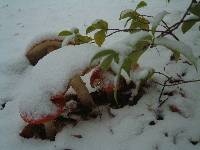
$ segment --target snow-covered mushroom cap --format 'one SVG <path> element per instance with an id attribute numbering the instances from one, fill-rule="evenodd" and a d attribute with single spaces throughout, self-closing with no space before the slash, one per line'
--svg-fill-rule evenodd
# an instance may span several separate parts
<path id="1" fill-rule="evenodd" d="M 39 61 L 37 65 L 35 66 L 28 72 L 19 89 L 18 88 L 15 92 L 16 99 L 20 101 L 19 110 L 20 108 L 20 113 L 27 117 L 31 120 L 35 120 L 43 118 L 46 116 L 58 113 L 60 113 L 60 109 L 56 105 L 50 101 L 51 96 L 54 95 L 60 91 L 63 91 L 71 77 L 80 72 L 84 68 L 90 64 L 90 60 L 95 53 L 99 51 L 99 48 L 93 45 L 89 44 L 84 44 L 77 46 L 69 46 L 61 48 L 58 50 L 51 53 Z"/>

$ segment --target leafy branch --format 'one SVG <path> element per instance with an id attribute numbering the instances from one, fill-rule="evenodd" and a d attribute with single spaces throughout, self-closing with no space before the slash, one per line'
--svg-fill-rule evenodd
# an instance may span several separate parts
<path id="1" fill-rule="evenodd" d="M 194 0 L 192 0 L 189 6 L 185 12 L 183 16 L 180 20 L 181 21 L 179 21 L 168 28 L 165 33 L 161 33 L 160 37 L 161 35 L 162 37 L 173 32 L 175 30 L 182 24 L 189 11 L 192 6 L 192 5 L 194 2 Z"/>
<path id="2" fill-rule="evenodd" d="M 143 8 L 147 6 L 147 3 L 143 1 L 139 2 L 135 9 L 129 9 L 122 11 L 120 15 L 119 20 L 126 20 L 125 24 L 123 29 L 115 28 L 110 28 L 108 22 L 102 19 L 94 21 L 91 25 L 87 27 L 86 31 L 86 35 L 81 35 L 78 29 L 74 30 L 67 30 L 60 32 L 59 36 L 67 36 L 67 45 L 77 45 L 87 43 L 96 43 L 100 48 L 107 38 L 117 33 L 124 32 L 132 34 L 142 31 L 146 32 L 147 34 L 143 36 L 136 41 L 135 42 L 131 41 L 127 42 L 129 43 L 128 47 L 132 49 L 127 55 L 122 57 L 119 50 L 113 49 L 104 49 L 96 54 L 92 59 L 91 62 L 92 63 L 97 60 L 99 61 L 99 65 L 103 70 L 107 70 L 111 67 L 112 63 L 116 63 L 120 69 L 116 73 L 118 78 L 122 76 L 123 70 L 130 78 L 130 74 L 133 70 L 133 66 L 137 65 L 137 62 L 142 55 L 148 49 L 159 45 L 171 50 L 177 62 L 181 54 L 187 58 L 195 67 L 197 70 L 197 58 L 193 54 L 190 47 L 180 41 L 176 34 L 174 33 L 181 25 L 182 32 L 185 33 L 191 29 L 196 23 L 200 22 L 200 2 L 196 2 L 196 0 L 191 0 L 190 4 L 179 21 L 170 26 L 164 19 L 165 16 L 169 14 L 167 11 L 163 11 L 154 16 L 147 15 L 138 13 L 138 10 Z M 181 80 L 181 81 L 172 82 L 172 78 L 165 76 L 167 79 L 165 83 L 159 85 L 163 85 L 163 91 L 166 86 L 172 86 L 180 84 L 199 81 L 200 80 L 185 81 Z M 168 35 L 172 36 L 175 40 L 166 37 L 164 37 Z M 148 18 L 152 18 L 154 20 L 149 22 Z M 89 34 L 93 34 L 94 33 L 93 37 L 89 36 Z M 189 15 L 188 19 L 185 18 Z M 162 96 L 162 92 L 160 96 Z"/>

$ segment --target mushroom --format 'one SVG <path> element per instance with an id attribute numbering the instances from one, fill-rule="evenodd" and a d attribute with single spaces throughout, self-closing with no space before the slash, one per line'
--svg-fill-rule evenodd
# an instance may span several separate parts
<path id="1" fill-rule="evenodd" d="M 77 74 L 73 76 L 69 83 L 70 87 L 71 85 L 72 87 L 76 92 L 81 104 L 86 107 L 90 108 L 95 107 L 95 103 L 94 103 L 92 98 L 91 95 L 90 95 L 88 90 L 81 78 L 79 74 Z"/>
<path id="2" fill-rule="evenodd" d="M 109 93 L 113 92 L 115 87 L 114 82 L 115 75 L 114 74 L 111 70 L 105 71 L 104 71 L 98 66 L 96 67 L 95 67 L 90 77 L 90 85 L 94 88 L 98 88 L 96 89 L 102 90 L 107 93 Z"/>
<path id="3" fill-rule="evenodd" d="M 40 117 L 35 119 L 36 118 L 32 118 L 25 113 L 20 113 L 20 115 L 24 121 L 28 123 L 29 125 L 36 126 L 44 125 L 46 138 L 53 140 L 57 132 L 57 129 L 55 125 L 54 120 L 61 115 L 64 111 L 65 102 L 63 93 L 60 94 L 58 94 L 51 97 L 50 100 L 57 106 L 57 110 L 54 112 L 53 112 L 50 114 L 43 116 Z M 22 133 L 26 131 L 27 130 L 20 132 Z M 29 131 L 29 133 L 33 134 L 32 132 Z M 28 137 L 26 134 L 24 137 Z M 19 134 L 22 135 L 24 134 Z"/>
<path id="4" fill-rule="evenodd" d="M 64 39 L 54 36 L 53 37 L 44 39 L 35 44 L 34 44 L 27 50 L 26 54 L 25 54 L 31 65 L 36 65 L 39 60 L 49 53 L 55 50 L 60 48 L 63 40 Z"/>

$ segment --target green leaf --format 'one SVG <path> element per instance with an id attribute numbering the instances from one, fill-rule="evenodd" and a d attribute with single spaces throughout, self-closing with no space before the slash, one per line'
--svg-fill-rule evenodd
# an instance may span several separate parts
<path id="1" fill-rule="evenodd" d="M 104 59 L 100 65 L 101 69 L 105 71 L 109 69 L 111 64 L 113 60 L 113 55 L 110 55 L 105 58 Z"/>
<path id="2" fill-rule="evenodd" d="M 148 36 L 143 37 L 137 41 L 138 42 L 134 45 L 134 49 L 138 51 L 139 50 L 144 50 L 148 49 L 148 46 L 149 48 L 151 41 L 152 43 L 152 36 L 150 35 L 146 35 Z"/>
<path id="3" fill-rule="evenodd" d="M 145 18 L 144 17 L 139 15 L 140 14 L 134 14 L 132 17 L 132 21 L 129 29 L 134 29 L 130 32 L 133 33 L 139 31 L 138 29 L 144 30 L 148 30 L 149 28 L 149 21 Z M 137 30 L 134 30 L 135 29 Z"/>
<path id="4" fill-rule="evenodd" d="M 71 29 L 72 32 L 76 34 L 78 34 L 79 33 L 79 29 L 78 28 L 75 28 Z"/>
<path id="5" fill-rule="evenodd" d="M 188 22 L 184 22 L 181 27 L 183 33 L 185 33 L 193 27 L 197 21 L 186 21 Z"/>
<path id="6" fill-rule="evenodd" d="M 139 30 L 133 30 L 136 29 L 145 29 L 143 30 L 147 29 L 148 31 L 149 27 L 149 21 L 145 18 L 135 11 L 130 9 L 126 10 L 125 10 L 121 12 L 120 16 L 120 20 L 123 19 L 128 18 L 125 24 L 125 27 L 129 21 L 132 20 L 129 29 L 132 29 L 131 33 L 137 32 Z"/>
<path id="7" fill-rule="evenodd" d="M 66 30 L 62 31 L 59 33 L 59 36 L 68 36 L 74 34 L 70 31 Z"/>
<path id="8" fill-rule="evenodd" d="M 149 25 L 147 20 L 145 19 L 140 19 L 142 18 L 135 20 L 133 19 L 132 21 L 129 29 L 132 29 L 131 33 L 134 33 L 140 31 L 138 29 L 144 30 L 148 30 L 149 29 Z"/>
<path id="9" fill-rule="evenodd" d="M 147 6 L 147 3 L 143 1 L 141 1 L 137 6 L 135 10 L 139 9 L 140 8 Z"/>
<path id="10" fill-rule="evenodd" d="M 135 11 L 131 9 L 126 9 L 128 10 L 124 10 L 120 13 L 120 17 L 119 20 L 127 18 L 127 17 L 132 18 L 133 16 L 136 12 Z"/>
<path id="11" fill-rule="evenodd" d="M 110 49 L 105 49 L 107 50 L 103 50 L 95 54 L 91 60 L 91 62 L 89 63 L 91 63 L 95 60 L 103 57 L 107 55 L 116 54 L 118 55 L 114 50 Z"/>
<path id="12" fill-rule="evenodd" d="M 136 51 L 141 50 L 145 50 L 149 47 L 152 42 L 152 37 L 153 39 L 152 35 L 151 35 L 148 33 L 144 34 L 140 34 L 142 35 L 138 34 L 138 36 L 140 36 L 136 41 L 132 42 L 130 41 L 128 44 L 128 46 L 132 48 L 134 50 L 138 50 Z"/>
<path id="13" fill-rule="evenodd" d="M 137 64 L 137 62 L 140 57 L 145 51 L 145 50 L 141 51 L 134 51 L 129 54 L 125 59 L 122 65 L 122 68 L 126 71 L 129 76 L 130 72 L 132 65 Z"/>
<path id="14" fill-rule="evenodd" d="M 101 46 L 105 40 L 106 36 L 106 34 L 104 30 L 99 30 L 101 31 L 96 32 L 94 36 L 95 42 L 98 46 Z"/>
<path id="15" fill-rule="evenodd" d="M 131 29 L 130 33 L 135 33 L 140 31 L 138 30 L 140 26 L 140 23 L 139 23 L 135 21 L 133 19 L 129 28 L 130 29 Z"/>
<path id="16" fill-rule="evenodd" d="M 149 70 L 148 74 L 145 79 L 146 81 L 150 79 L 151 79 L 155 72 L 156 71 L 152 68 L 150 69 Z"/>
<path id="17" fill-rule="evenodd" d="M 191 6 L 190 12 L 194 14 L 195 15 L 200 17 L 200 3 L 196 4 L 193 4 L 192 8 Z"/>
<path id="18" fill-rule="evenodd" d="M 118 65 L 119 61 L 119 54 L 115 52 L 115 53 L 113 56 L 114 60 Z"/>
<path id="19" fill-rule="evenodd" d="M 179 52 L 176 50 L 171 49 L 172 53 L 173 51 L 173 55 L 175 58 L 176 63 L 179 59 L 180 57 L 180 52 Z"/>
<path id="20" fill-rule="evenodd" d="M 185 44 L 179 41 L 172 40 L 168 38 L 164 37 L 159 37 L 161 38 L 157 38 L 154 40 L 154 44 L 163 46 L 167 48 L 173 52 L 177 52 L 185 56 L 195 67 L 197 70 L 197 58 L 194 56 L 191 48 Z"/>
<path id="21" fill-rule="evenodd" d="M 98 20 L 96 23 L 96 28 L 98 29 L 107 30 L 108 28 L 108 23 L 104 20 Z"/>
<path id="22" fill-rule="evenodd" d="M 86 34 L 87 34 L 96 30 L 96 27 L 93 25 L 89 26 L 86 30 Z"/>
<path id="23" fill-rule="evenodd" d="M 95 29 L 100 29 L 106 31 L 108 28 L 108 23 L 104 20 L 100 19 L 102 20 L 98 20 L 91 25 L 86 29 L 86 34 L 90 33 L 91 32 L 97 30 Z"/>
<path id="24" fill-rule="evenodd" d="M 75 37 L 75 41 L 80 44 L 87 43 L 93 40 L 92 39 L 92 38 L 88 36 L 84 36 L 80 34 L 77 34 Z"/>
<path id="25" fill-rule="evenodd" d="M 170 14 L 166 11 L 161 11 L 163 12 L 158 13 L 154 18 L 152 25 L 152 34 L 154 35 L 157 28 L 160 23 L 164 17 L 168 14 Z"/>
<path id="26" fill-rule="evenodd" d="M 125 59 L 122 65 L 122 67 L 127 73 L 128 75 L 130 72 L 131 66 L 135 64 L 137 64 L 137 62 L 141 55 L 147 50 L 150 45 L 150 44 L 152 41 L 152 36 L 150 34 L 146 34 L 148 35 L 142 37 L 133 45 L 128 45 L 130 46 L 134 49 L 133 50 Z"/>

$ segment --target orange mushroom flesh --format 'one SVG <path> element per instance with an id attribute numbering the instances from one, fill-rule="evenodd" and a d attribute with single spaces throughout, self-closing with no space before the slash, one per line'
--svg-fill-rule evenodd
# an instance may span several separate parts
<path id="1" fill-rule="evenodd" d="M 100 67 L 96 67 L 93 71 L 91 76 L 90 79 L 90 84 L 93 88 L 97 88 L 106 92 L 106 93 L 110 93 L 113 92 L 115 87 L 114 82 L 114 74 L 113 76 L 112 72 L 108 71 L 103 71 Z"/>
<path id="2" fill-rule="evenodd" d="M 64 107 L 65 103 L 65 92 L 51 96 L 50 100 L 56 105 L 59 107 Z"/>

